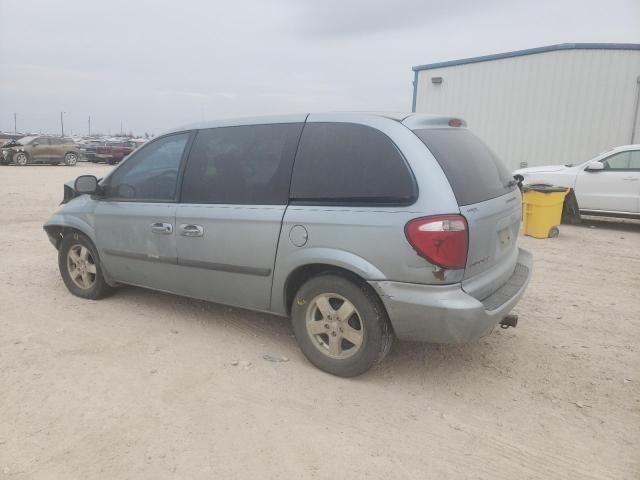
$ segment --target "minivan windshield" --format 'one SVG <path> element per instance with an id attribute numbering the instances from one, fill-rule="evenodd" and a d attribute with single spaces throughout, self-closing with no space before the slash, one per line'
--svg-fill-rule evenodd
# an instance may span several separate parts
<path id="1" fill-rule="evenodd" d="M 516 189 L 517 185 L 508 169 L 490 148 L 468 130 L 463 128 L 428 128 L 413 131 L 428 148 L 437 160 L 450 183 L 459 205 L 464 206 L 479 203 L 498 197 Z"/>

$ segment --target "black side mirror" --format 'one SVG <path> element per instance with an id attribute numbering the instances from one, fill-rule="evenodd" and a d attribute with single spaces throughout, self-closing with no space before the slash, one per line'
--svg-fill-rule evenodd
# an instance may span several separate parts
<path id="1" fill-rule="evenodd" d="M 84 175 L 77 177 L 74 183 L 74 189 L 76 193 L 80 195 L 85 194 L 91 195 L 98 192 L 98 180 L 95 176 L 91 175 Z"/>

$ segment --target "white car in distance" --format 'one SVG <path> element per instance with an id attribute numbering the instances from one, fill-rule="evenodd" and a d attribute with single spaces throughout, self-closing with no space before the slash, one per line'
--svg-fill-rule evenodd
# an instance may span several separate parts
<path id="1" fill-rule="evenodd" d="M 640 144 L 617 147 L 586 162 L 576 166 L 555 165 L 525 168 L 517 170 L 513 174 L 523 176 L 523 185 L 547 185 L 569 187 L 574 189 L 579 209 L 582 214 L 593 215 L 640 218 Z"/>

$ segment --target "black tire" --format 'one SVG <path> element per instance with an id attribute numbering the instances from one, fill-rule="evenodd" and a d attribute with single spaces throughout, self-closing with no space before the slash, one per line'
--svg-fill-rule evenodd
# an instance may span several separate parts
<path id="1" fill-rule="evenodd" d="M 291 310 L 291 315 L 294 333 L 301 350 L 310 362 L 320 369 L 337 376 L 352 377 L 360 375 L 382 360 L 390 350 L 394 337 L 385 309 L 377 295 L 365 284 L 358 284 L 343 276 L 327 273 L 312 278 L 302 285 L 295 296 Z M 308 319 L 320 313 L 315 300 L 325 295 L 336 295 L 351 303 L 355 310 L 348 322 L 355 322 L 362 332 L 361 344 L 348 358 L 333 358 L 329 352 L 329 333 L 311 334 L 307 327 Z M 340 328 L 340 321 L 333 320 L 331 328 Z M 340 345 L 351 344 L 347 339 L 341 339 Z M 326 327 L 324 315 L 320 314 L 323 319 L 319 321 Z M 327 342 L 322 341 L 326 336 Z M 333 307 L 339 310 L 339 306 Z"/>
<path id="2" fill-rule="evenodd" d="M 107 284 L 102 273 L 102 269 L 96 249 L 92 242 L 84 235 L 76 231 L 65 236 L 62 241 L 59 249 L 58 258 L 59 269 L 63 280 L 69 291 L 74 295 L 82 298 L 95 300 L 105 297 L 112 293 L 114 289 Z M 70 265 L 69 255 L 71 250 L 78 247 L 84 247 L 89 253 L 92 263 L 95 267 L 95 274 L 88 272 L 92 281 L 89 287 L 82 287 L 72 278 L 72 274 L 69 269 Z"/>
<path id="3" fill-rule="evenodd" d="M 562 218 L 561 223 L 577 225 L 581 223 L 581 217 L 580 212 L 575 193 L 572 188 L 569 193 L 566 195 L 563 206 Z"/>

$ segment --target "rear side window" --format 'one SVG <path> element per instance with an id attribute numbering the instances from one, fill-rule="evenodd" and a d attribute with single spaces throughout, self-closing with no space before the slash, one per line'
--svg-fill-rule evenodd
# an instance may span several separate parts
<path id="1" fill-rule="evenodd" d="M 198 133 L 190 154 L 183 182 L 182 203 L 217 204 L 249 204 L 276 205 L 287 204 L 292 165 L 303 124 L 280 124 L 225 127 L 203 130 Z"/>
<path id="2" fill-rule="evenodd" d="M 356 124 L 340 123 L 310 123 L 305 126 L 295 163 L 291 187 L 291 199 L 300 203 L 361 204 L 405 205 L 413 203 L 417 195 L 417 191 L 414 179 L 404 159 L 395 145 L 385 134 L 373 128 Z"/>
<path id="3" fill-rule="evenodd" d="M 493 152 L 479 139 L 468 130 L 460 128 L 417 129 L 413 131 L 428 148 L 439 163 L 449 182 L 460 206 L 478 203 L 503 195 L 517 188 L 510 172 Z"/>

